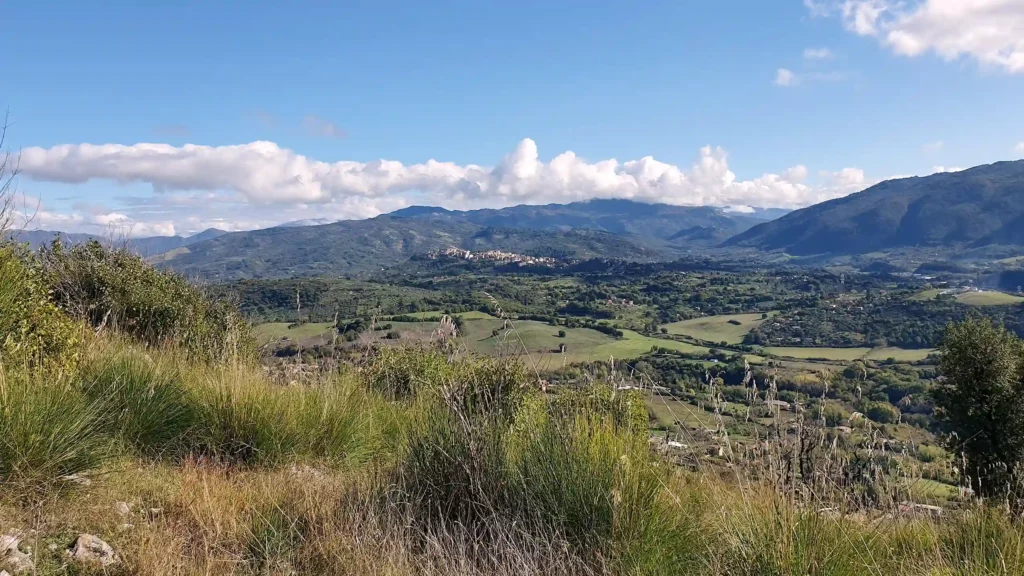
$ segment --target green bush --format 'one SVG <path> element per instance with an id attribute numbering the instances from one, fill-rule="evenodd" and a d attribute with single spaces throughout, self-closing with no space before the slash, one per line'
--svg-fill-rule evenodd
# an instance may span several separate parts
<path id="1" fill-rule="evenodd" d="M 255 353 L 256 345 L 249 326 L 232 306 L 211 300 L 198 288 L 190 284 L 182 277 L 172 273 L 158 270 L 126 249 L 108 248 L 95 241 L 66 248 L 59 240 L 39 251 L 42 271 L 55 303 L 72 316 L 86 320 L 91 326 L 112 328 L 150 346 L 169 345 L 183 348 L 191 357 L 207 361 L 223 360 L 233 356 L 247 357 Z"/>
<path id="2" fill-rule="evenodd" d="M 10 367 L 31 368 L 53 368 L 66 371 L 74 368 L 80 358 L 82 347 L 82 332 L 78 325 L 65 315 L 50 302 L 46 287 L 37 265 L 31 255 L 22 249 L 9 243 L 0 242 L 0 363 Z"/>

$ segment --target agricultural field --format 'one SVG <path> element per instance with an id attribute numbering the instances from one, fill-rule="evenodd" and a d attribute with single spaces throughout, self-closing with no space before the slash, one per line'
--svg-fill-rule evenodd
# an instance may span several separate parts
<path id="1" fill-rule="evenodd" d="M 963 304 L 973 306 L 994 306 L 1018 304 L 1024 301 L 1024 297 L 1019 296 L 1003 292 L 984 290 L 986 291 L 969 291 L 960 293 L 955 296 L 956 301 Z M 924 301 L 933 300 L 939 296 L 944 290 L 939 289 L 930 289 L 912 295 L 908 299 L 914 301 Z"/>
<path id="2" fill-rule="evenodd" d="M 475 310 L 471 311 L 461 312 L 450 314 L 453 316 L 458 316 L 465 320 L 478 320 L 483 319 L 494 320 L 498 318 L 488 313 Z M 430 318 L 438 318 L 448 313 L 443 311 L 437 310 L 435 311 L 419 312 L 400 314 L 404 316 L 423 319 Z"/>
<path id="3" fill-rule="evenodd" d="M 923 360 L 935 350 L 931 349 L 904 349 L 896 347 L 871 348 L 863 347 L 849 348 L 801 347 L 765 347 L 762 352 L 782 357 L 805 359 L 820 358 L 833 361 L 852 361 L 865 359 L 872 360 L 885 360 L 889 358 L 907 362 Z"/>
<path id="4" fill-rule="evenodd" d="M 759 326 L 768 318 L 774 316 L 776 312 L 763 313 L 743 314 L 709 316 L 667 324 L 663 326 L 670 334 L 686 336 L 701 340 L 731 344 L 739 344 L 748 333 Z"/>
<path id="5" fill-rule="evenodd" d="M 478 354 L 487 355 L 524 354 L 540 368 L 558 367 L 566 363 L 583 362 L 613 358 L 622 359 L 636 358 L 650 351 L 652 347 L 657 346 L 688 353 L 707 354 L 709 349 L 677 341 L 647 337 L 632 331 L 623 331 L 623 337 L 619 339 L 588 328 L 565 328 L 534 321 L 515 321 L 511 330 L 501 330 L 504 321 L 496 320 L 466 320 L 463 326 L 463 340 L 468 349 Z M 560 344 L 566 344 L 566 354 L 558 352 Z M 558 336 L 560 329 L 566 333 L 564 339 Z M 496 337 L 491 333 L 498 329 L 501 333 Z"/>
<path id="6" fill-rule="evenodd" d="M 991 291 L 981 291 L 979 292 L 966 292 L 957 296 L 957 300 L 962 303 L 974 306 L 993 306 L 1018 304 L 1024 301 L 1024 297 L 1014 295 L 1001 292 Z"/>
<path id="7" fill-rule="evenodd" d="M 258 341 L 262 344 L 285 338 L 297 342 L 306 342 L 312 339 L 321 339 L 328 343 L 335 331 L 335 326 L 333 322 L 319 323 L 306 323 L 290 329 L 291 324 L 286 322 L 274 322 L 257 325 L 255 329 Z"/>
<path id="8" fill-rule="evenodd" d="M 660 395 L 649 395 L 645 401 L 648 411 L 654 419 L 658 428 L 671 429 L 677 422 L 681 422 L 687 430 L 716 428 L 718 423 L 715 415 L 691 404 L 673 398 Z M 722 422 L 727 423 L 734 421 L 732 416 L 722 416 Z"/>
<path id="9" fill-rule="evenodd" d="M 513 321 L 509 329 L 503 329 L 505 321 L 494 317 L 465 319 L 467 315 L 460 314 L 464 319 L 459 342 L 467 351 L 484 356 L 521 356 L 541 370 L 558 368 L 566 364 L 599 360 L 636 358 L 649 352 L 655 346 L 685 353 L 708 354 L 707 348 L 673 340 L 648 337 L 626 329 L 620 339 L 589 328 L 568 328 L 535 321 Z M 384 340 L 382 332 L 362 335 L 361 339 L 379 339 L 386 342 L 403 343 L 422 342 L 430 339 L 436 328 L 435 322 L 389 322 L 400 337 L 395 340 Z M 280 334 L 281 328 L 275 326 L 273 330 L 266 328 L 262 330 Z M 562 343 L 567 347 L 564 354 L 558 351 Z M 751 362 L 760 360 L 755 356 L 751 356 Z M 559 338 L 560 330 L 566 334 Z"/>
<path id="10" fill-rule="evenodd" d="M 919 292 L 908 297 L 908 300 L 917 301 L 924 301 L 933 300 L 940 295 L 943 290 L 941 289 L 930 289 Z"/>
<path id="11" fill-rule="evenodd" d="M 936 351 L 933 349 L 905 349 L 897 347 L 874 348 L 867 354 L 866 359 L 879 361 L 893 358 L 898 361 L 907 362 L 914 362 L 923 360 Z"/>

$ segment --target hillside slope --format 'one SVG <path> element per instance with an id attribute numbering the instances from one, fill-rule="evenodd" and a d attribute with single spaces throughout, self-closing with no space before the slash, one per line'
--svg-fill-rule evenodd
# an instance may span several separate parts
<path id="1" fill-rule="evenodd" d="M 824 254 L 858 254 L 907 247 L 974 247 L 995 244 L 1024 244 L 1024 160 L 980 166 L 959 172 L 886 181 L 855 194 L 795 211 L 774 221 L 760 224 L 727 240 L 724 245 L 783 251 L 796 256 Z"/>

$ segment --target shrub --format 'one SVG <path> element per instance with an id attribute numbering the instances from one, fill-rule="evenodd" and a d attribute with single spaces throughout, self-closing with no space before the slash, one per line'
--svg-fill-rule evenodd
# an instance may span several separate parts
<path id="1" fill-rule="evenodd" d="M 822 410 L 822 416 L 824 417 L 826 425 L 830 427 L 833 427 L 841 425 L 849 418 L 850 414 L 847 410 L 837 403 L 831 402 L 827 402 Z"/>
<path id="2" fill-rule="evenodd" d="M 970 477 L 973 488 L 981 495 L 1003 495 L 1019 478 L 1018 468 L 1024 464 L 1024 343 L 1004 328 L 994 326 L 989 320 L 969 319 L 962 323 L 948 327 L 941 346 L 940 370 L 945 378 L 932 390 L 937 410 L 935 414 L 946 429 L 957 434 L 950 436 L 950 451 L 955 454 L 964 453 L 967 462 L 965 473 Z"/>
<path id="3" fill-rule="evenodd" d="M 95 241 L 67 248 L 58 240 L 40 251 L 42 270 L 56 304 L 72 316 L 86 320 L 93 327 L 111 327 L 149 346 L 169 344 L 183 348 L 191 357 L 209 361 L 222 360 L 235 355 L 249 357 L 255 353 L 256 347 L 250 328 L 233 307 L 210 299 L 199 289 L 175 274 L 158 270 L 126 249 L 108 248 Z"/>
<path id="4" fill-rule="evenodd" d="M 81 355 L 82 333 L 79 327 L 50 302 L 44 281 L 34 259 L 24 250 L 9 243 L 0 242 L 0 363 L 27 368 L 39 368 L 48 367 L 60 370 L 70 370 L 76 365 Z"/>
<path id="5" fill-rule="evenodd" d="M 867 407 L 864 413 L 872 421 L 883 424 L 897 424 L 900 420 L 900 413 L 897 408 L 885 402 L 872 402 Z"/>

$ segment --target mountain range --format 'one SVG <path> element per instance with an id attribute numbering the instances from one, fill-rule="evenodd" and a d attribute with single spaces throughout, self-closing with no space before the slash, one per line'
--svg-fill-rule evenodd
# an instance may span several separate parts
<path id="1" fill-rule="evenodd" d="M 214 228 L 210 228 L 194 235 L 188 236 L 163 236 L 128 238 L 123 241 L 129 248 L 145 257 L 149 257 L 222 236 L 228 232 Z M 26 243 L 34 249 L 47 244 L 58 238 L 68 244 L 76 244 L 95 240 L 105 243 L 120 243 L 123 240 L 83 233 L 69 233 L 57 231 L 33 230 L 15 230 L 8 235 L 19 243 Z"/>
<path id="2" fill-rule="evenodd" d="M 187 275 L 222 280 L 242 278 L 356 274 L 370 272 L 404 262 L 412 256 L 432 250 L 455 247 L 473 250 L 499 249 L 537 256 L 576 258 L 603 257 L 645 261 L 673 258 L 696 246 L 709 247 L 774 215 L 770 210 L 739 213 L 708 207 L 684 207 L 619 200 L 596 200 L 585 202 L 463 211 L 418 205 L 366 220 L 352 220 L 308 227 L 299 222 L 262 230 L 234 233 L 171 251 L 154 259 L 159 265 L 170 267 Z"/>
<path id="3" fill-rule="evenodd" d="M 848 196 L 828 201 L 793 212 L 773 221 L 759 224 L 730 238 L 723 244 L 727 247 L 750 247 L 765 251 L 781 251 L 794 256 L 862 254 L 905 248 L 940 247 L 950 249 L 968 249 L 994 245 L 1024 245 L 1024 160 L 979 166 L 958 172 L 889 180 Z"/>
<path id="4" fill-rule="evenodd" d="M 795 211 L 757 209 L 740 212 L 711 207 L 686 207 L 621 200 L 606 200 L 461 211 L 418 205 L 369 219 L 325 223 L 322 219 L 292 222 L 268 229 L 229 233 L 211 229 L 191 237 L 160 237 L 132 239 L 129 245 L 158 264 L 191 276 L 223 281 L 241 278 L 365 274 L 406 262 L 414 255 L 450 247 L 477 250 L 499 249 L 531 255 L 578 259 L 597 257 L 642 261 L 669 260 L 693 252 L 769 253 L 773 258 L 795 256 L 812 263 L 852 257 L 885 261 L 886 255 L 908 250 L 938 248 L 945 255 L 1013 252 L 1024 254 L 1024 160 L 985 165 L 958 172 L 885 181 L 860 192 Z M 18 238 L 36 245 L 54 238 L 54 232 L 21 232 Z M 88 235 L 62 234 L 70 242 L 96 238 Z"/>

